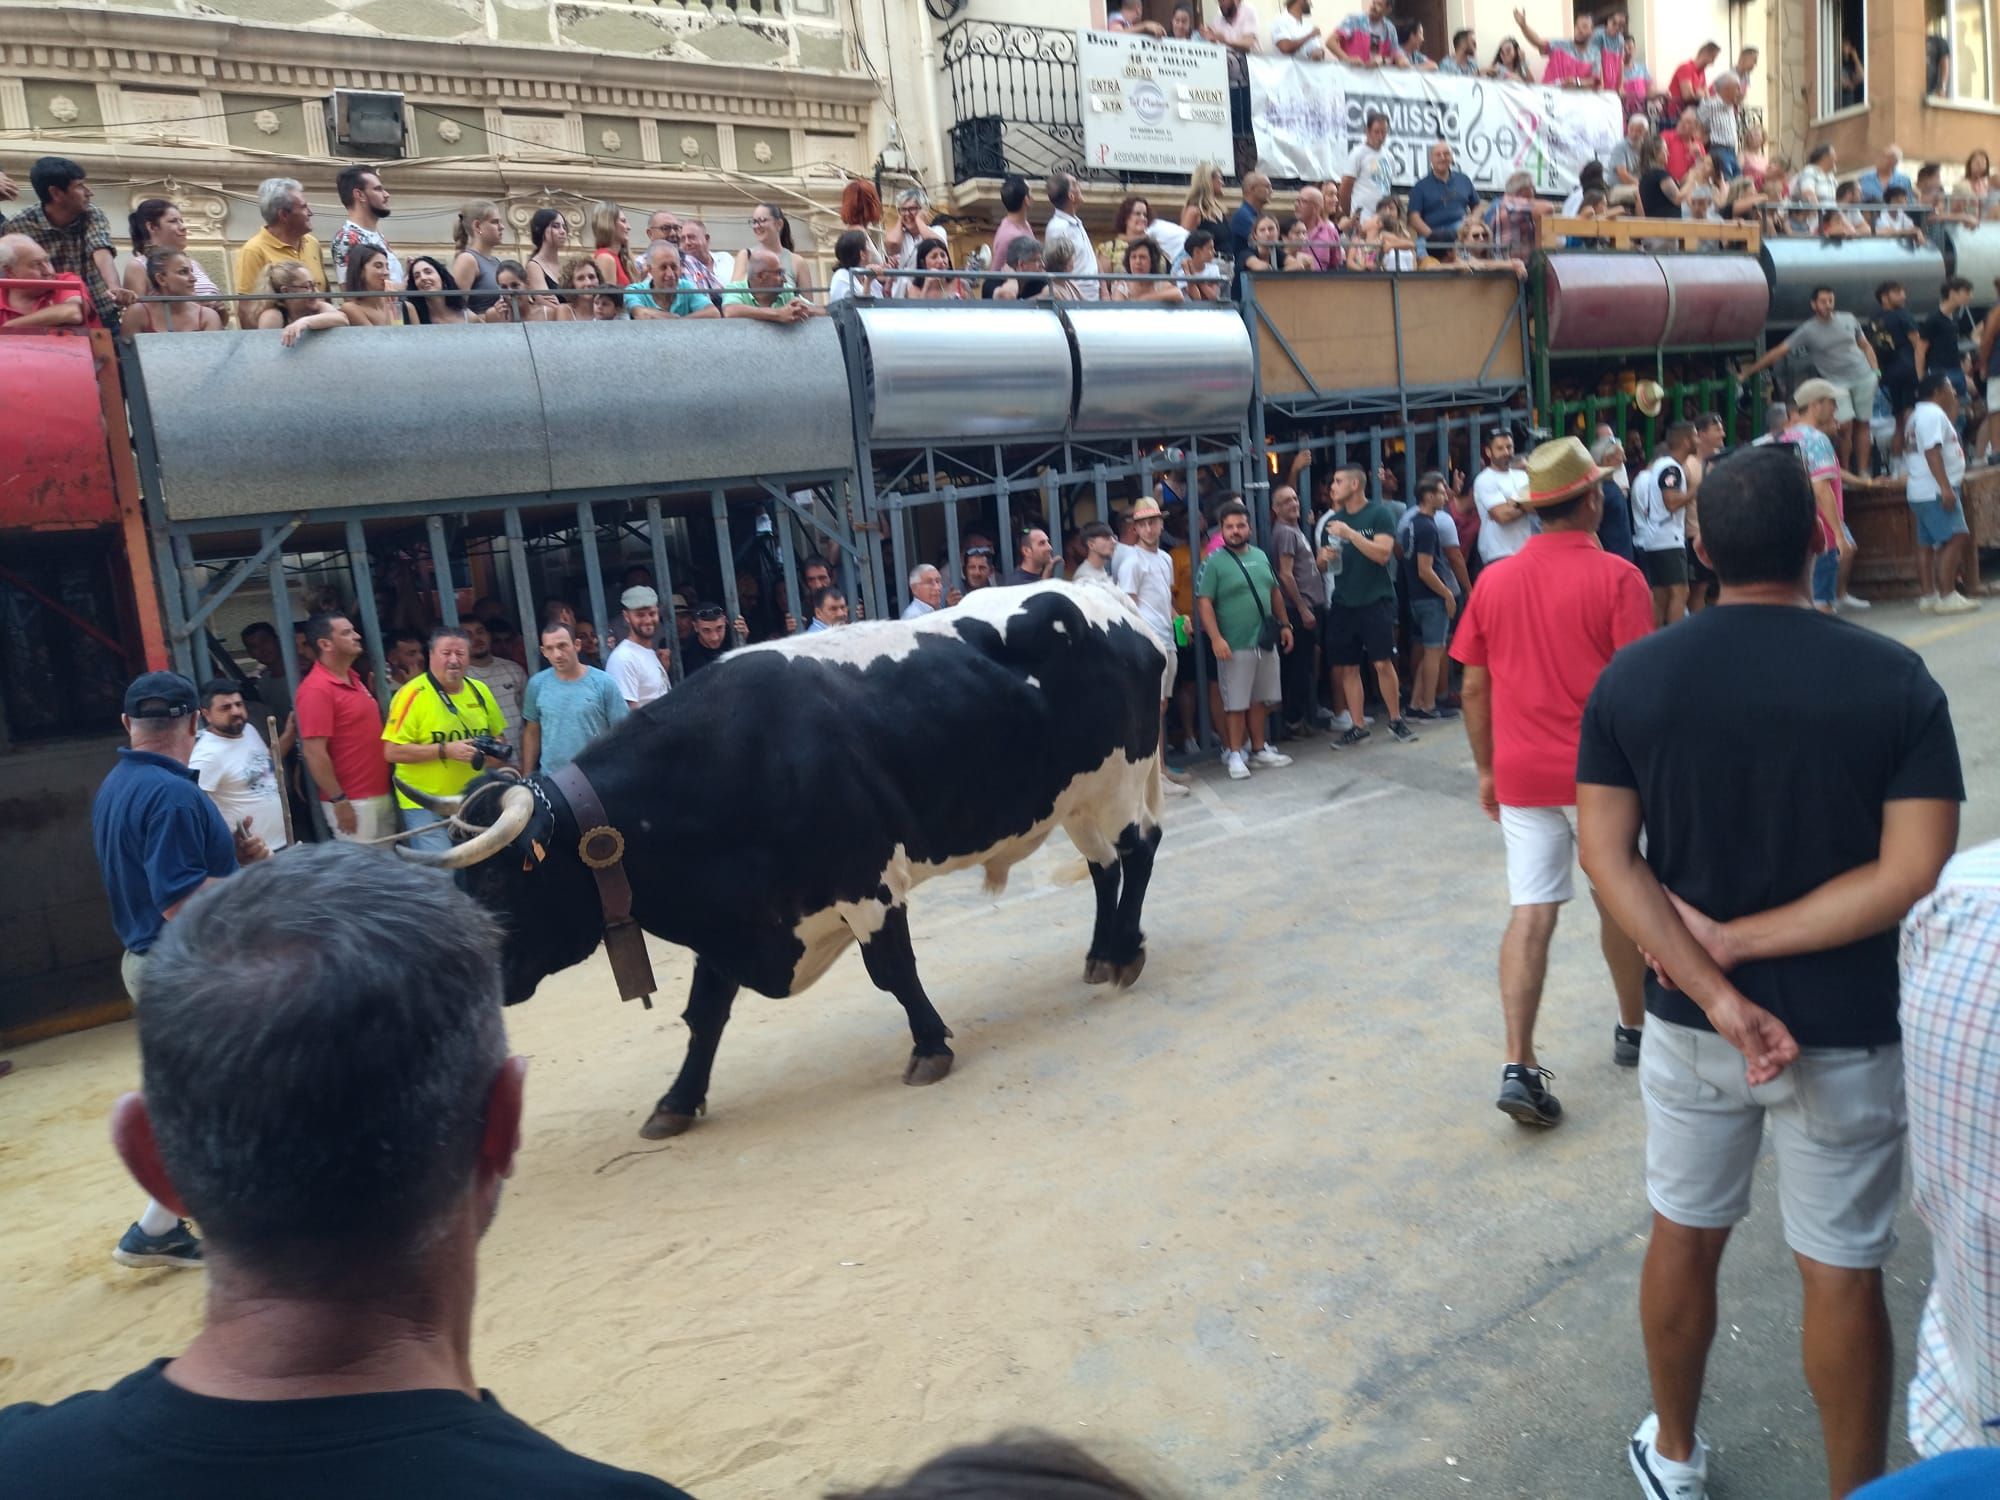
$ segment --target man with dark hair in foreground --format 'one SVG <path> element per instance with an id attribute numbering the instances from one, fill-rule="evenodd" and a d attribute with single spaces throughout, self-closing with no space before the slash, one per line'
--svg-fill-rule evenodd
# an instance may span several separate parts
<path id="1" fill-rule="evenodd" d="M 1695 1424 L 1717 1318 L 1717 1273 L 1732 1227 L 1745 1216 L 1768 1119 L 1785 1234 L 1803 1279 L 1803 1368 L 1820 1413 L 1831 1494 L 1842 1497 L 1884 1471 L 1891 1399 L 1891 1336 L 1880 1271 L 1894 1243 L 1906 1141 L 1896 927 L 1934 884 L 1956 841 L 1963 784 L 1947 699 L 1920 659 L 1904 646 L 1811 609 L 1809 573 L 1820 536 L 1811 479 L 1790 451 L 1750 447 L 1713 467 L 1702 485 L 1700 547 L 1722 584 L 1716 608 L 1624 648 L 1599 678 L 1584 714 L 1577 769 L 1580 854 L 1604 905 L 1655 963 L 1639 1072 L 1647 1119 L 1646 1181 L 1653 1219 L 1639 1302 L 1655 1408 L 1629 1440 L 1627 1456 L 1647 1495 L 1703 1500 L 1709 1451 Z"/>
<path id="2" fill-rule="evenodd" d="M 508 1054 L 500 1007 L 499 934 L 485 912 L 441 877 L 349 844 L 308 846 L 230 877 L 189 899 L 149 952 L 139 1025 L 143 1088 L 113 1107 L 112 1141 L 135 1180 L 171 1210 L 200 1220 L 210 1280 L 204 1328 L 180 1357 L 157 1360 L 107 1390 L 0 1410 L 0 1469 L 9 1495 L 285 1496 L 287 1500 L 520 1496 L 686 1500 L 672 1485 L 575 1456 L 508 1413 L 475 1382 L 469 1361 L 478 1247 L 518 1152 L 526 1060 Z M 368 942 L 328 927 L 328 911 L 367 910 Z"/>

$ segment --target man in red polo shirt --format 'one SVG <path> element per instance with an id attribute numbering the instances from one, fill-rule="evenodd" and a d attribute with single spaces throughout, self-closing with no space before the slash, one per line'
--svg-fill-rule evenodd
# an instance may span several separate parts
<path id="1" fill-rule="evenodd" d="M 1713 42 L 1705 42 L 1691 59 L 1678 66 L 1671 75 L 1668 91 L 1668 113 L 1675 117 L 1698 106 L 1706 98 L 1708 91 L 1707 70 L 1719 59 L 1721 48 Z"/>
<path id="2" fill-rule="evenodd" d="M 62 328 L 83 328 L 97 321 L 81 277 L 55 274 L 47 251 L 36 241 L 23 234 L 0 235 L 0 280 L 56 282 L 61 285 L 50 287 L 10 286 L 0 293 L 0 332 L 24 334 Z"/>
<path id="3" fill-rule="evenodd" d="M 1461 618 L 1450 654 L 1464 666 L 1463 711 L 1478 769 L 1480 805 L 1503 828 L 1512 914 L 1500 948 L 1500 980 L 1507 1048 L 1498 1108 L 1524 1125 L 1554 1126 L 1562 1115 L 1534 1049 L 1533 1032 L 1560 907 L 1573 895 L 1575 775 L 1583 710 L 1598 676 L 1618 648 L 1649 633 L 1654 619 L 1647 584 L 1635 565 L 1603 551 L 1595 537 L 1603 506 L 1599 484 L 1604 473 L 1577 438 L 1540 444 L 1527 461 L 1528 488 L 1517 500 L 1537 513 L 1543 529 L 1512 556 L 1490 564 L 1479 576 Z M 1636 1067 L 1643 1019 L 1644 958 L 1600 907 L 1601 945 L 1618 998 L 1613 1060 Z"/>
<path id="4" fill-rule="evenodd" d="M 320 614 L 306 622 L 306 639 L 315 654 L 315 664 L 299 685 L 294 709 L 302 754 L 320 799 L 325 820 L 337 837 L 362 840 L 380 839 L 397 831 L 388 765 L 381 744 L 383 722 L 377 701 L 352 666 L 364 651 L 361 633 L 344 614 Z"/>

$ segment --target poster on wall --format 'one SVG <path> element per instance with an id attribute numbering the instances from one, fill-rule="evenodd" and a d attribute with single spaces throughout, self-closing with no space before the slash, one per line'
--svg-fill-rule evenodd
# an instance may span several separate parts
<path id="1" fill-rule="evenodd" d="M 1367 115 L 1378 110 L 1390 119 L 1387 150 L 1393 183 L 1406 188 L 1427 172 L 1429 147 L 1442 139 L 1453 147 L 1457 168 L 1468 175 L 1483 196 L 1499 195 L 1514 172 L 1528 172 L 1540 194 L 1568 193 L 1586 162 L 1610 153 L 1622 136 L 1623 112 L 1617 97 L 1600 91 L 1552 88 L 1397 69 L 1363 69 L 1255 55 L 1248 57 L 1253 125 L 1261 169 L 1271 176 L 1315 181 L 1336 180 L 1345 172 L 1350 144 L 1363 140 Z"/>
<path id="2" fill-rule="evenodd" d="M 1084 29 L 1076 34 L 1086 164 L 1110 171 L 1191 173 L 1203 160 L 1227 164 L 1232 158 L 1228 85 L 1224 49 L 1215 44 Z"/>

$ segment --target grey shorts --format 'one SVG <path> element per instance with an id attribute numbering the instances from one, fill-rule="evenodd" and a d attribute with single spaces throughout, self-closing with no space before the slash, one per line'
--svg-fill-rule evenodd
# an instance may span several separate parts
<path id="1" fill-rule="evenodd" d="M 1254 701 L 1265 703 L 1280 700 L 1282 692 L 1277 648 L 1258 650 L 1254 646 L 1233 650 L 1229 660 L 1217 662 L 1218 682 L 1225 712 L 1245 712 Z"/>
<path id="2" fill-rule="evenodd" d="M 1744 1058 L 1721 1036 L 1648 1016 L 1639 1077 L 1647 1120 L 1647 1190 L 1654 1211 L 1674 1223 L 1694 1228 L 1726 1228 L 1742 1220 L 1749 1211 L 1753 1176 L 1768 1117 L 1779 1176 L 1779 1195 L 1786 1242 L 1795 1253 L 1836 1268 L 1880 1269 L 1897 1242 L 1893 1227 L 1901 1197 L 1906 1128 L 1901 1047 L 1802 1050 L 1800 1058 L 1770 1083 L 1752 1088 L 1746 1081 Z"/>

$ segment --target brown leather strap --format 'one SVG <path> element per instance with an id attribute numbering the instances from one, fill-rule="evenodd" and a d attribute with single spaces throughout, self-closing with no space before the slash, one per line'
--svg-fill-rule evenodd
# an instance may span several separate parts
<path id="1" fill-rule="evenodd" d="M 632 892 L 623 863 L 625 849 L 623 833 L 610 823 L 599 798 L 583 773 L 572 762 L 556 771 L 550 779 L 567 802 L 579 829 L 578 856 L 595 877 L 605 924 L 606 949 L 623 1000 L 640 999 L 648 1010 L 657 986 L 644 942 L 643 932 L 631 916 Z"/>

